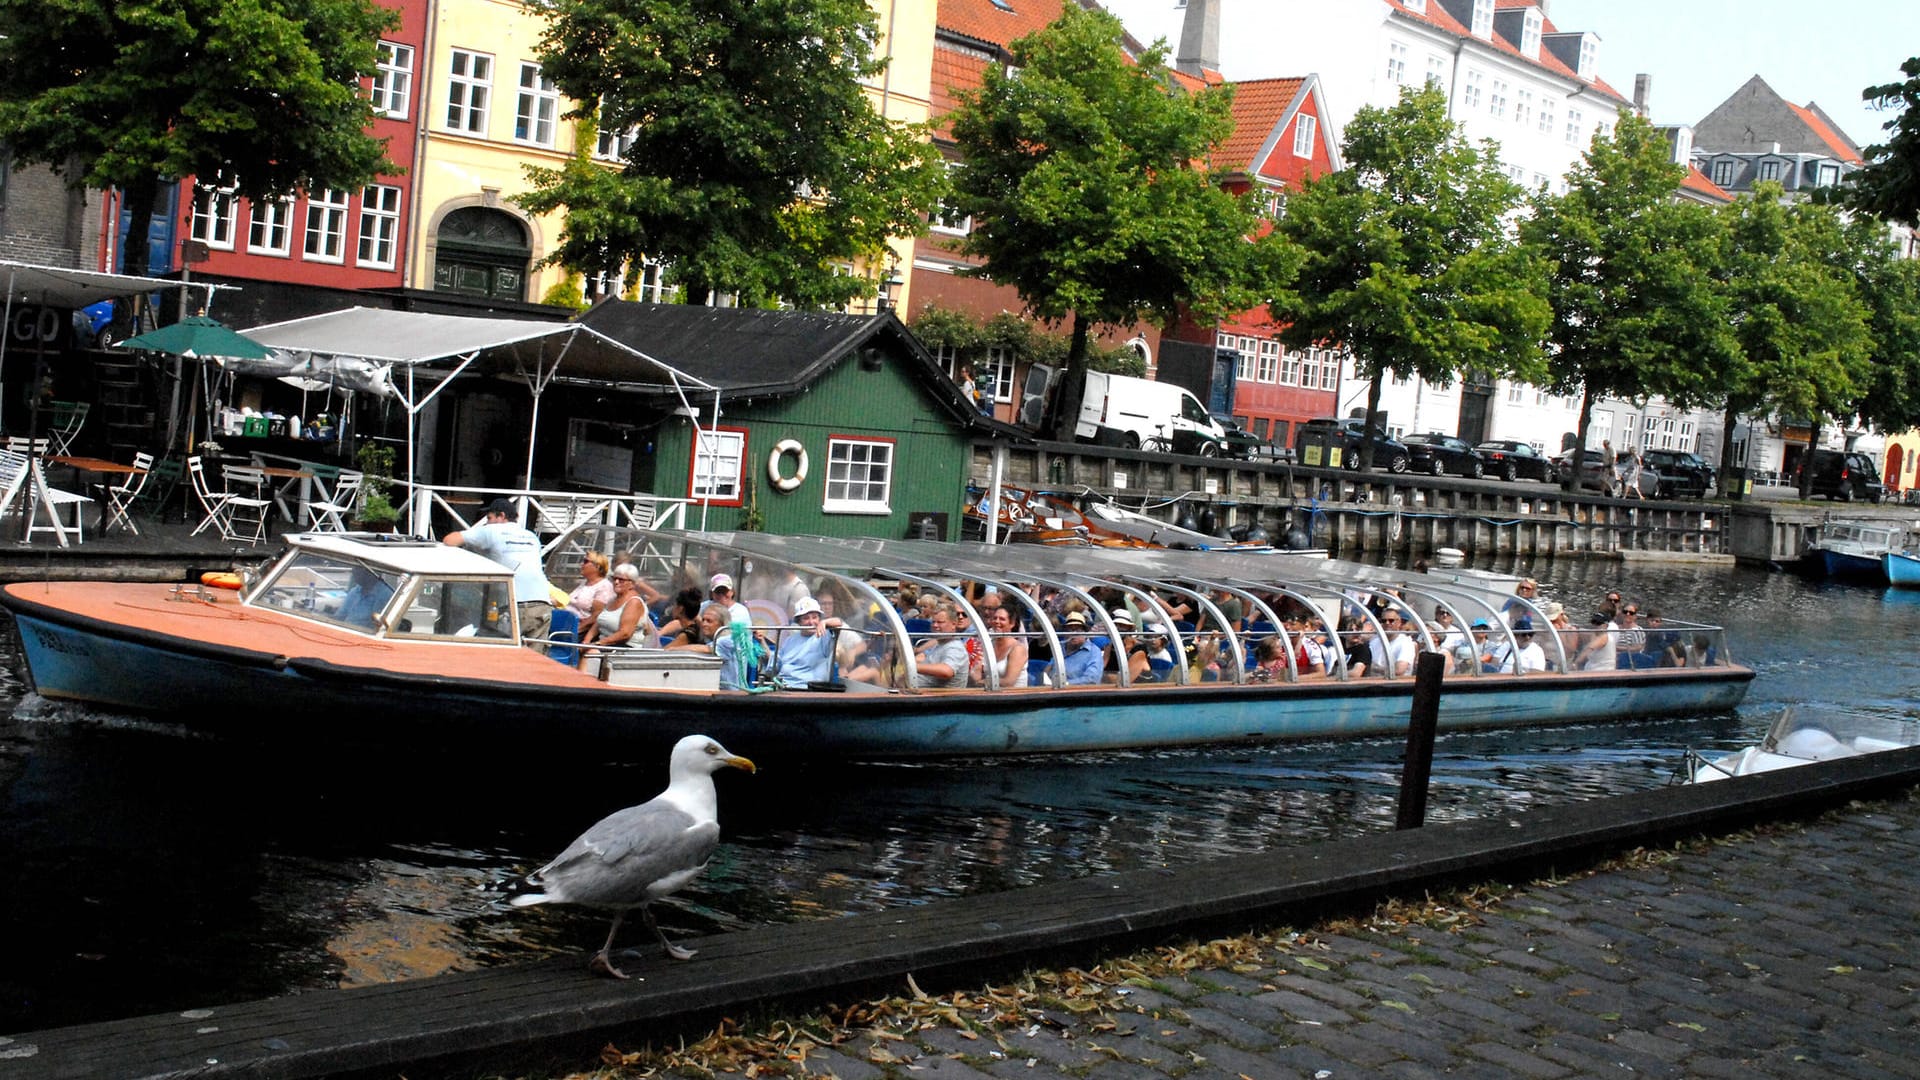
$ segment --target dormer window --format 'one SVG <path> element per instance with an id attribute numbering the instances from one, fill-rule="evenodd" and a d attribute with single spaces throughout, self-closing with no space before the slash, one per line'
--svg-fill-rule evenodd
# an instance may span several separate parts
<path id="1" fill-rule="evenodd" d="M 1474 0 L 1472 9 L 1471 32 L 1473 36 L 1483 39 L 1490 39 L 1492 35 L 1494 8 L 1494 0 Z"/>
<path id="2" fill-rule="evenodd" d="M 1593 34 L 1583 35 L 1580 45 L 1578 69 L 1576 73 L 1581 80 L 1591 81 L 1597 78 L 1597 64 L 1598 40 Z"/>
<path id="3" fill-rule="evenodd" d="M 1293 152 L 1296 157 L 1313 158 L 1317 123 L 1315 116 L 1300 114 L 1296 120 Z"/>
<path id="4" fill-rule="evenodd" d="M 1426 13 L 1427 7 L 1426 0 L 1403 0 L 1404 7 L 1411 12 L 1422 14 Z"/>
<path id="5" fill-rule="evenodd" d="M 1523 56 L 1532 59 L 1538 59 L 1543 21 L 1539 9 L 1529 9 L 1525 11 L 1521 39 L 1519 47 Z"/>

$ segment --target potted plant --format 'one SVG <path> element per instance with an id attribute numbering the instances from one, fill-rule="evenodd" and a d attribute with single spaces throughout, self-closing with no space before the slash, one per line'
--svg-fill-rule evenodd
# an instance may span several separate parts
<path id="1" fill-rule="evenodd" d="M 361 488 L 357 516 L 358 527 L 364 531 L 389 532 L 393 530 L 401 514 L 391 501 L 388 492 L 394 460 L 393 448 L 370 440 L 361 446 L 356 455 L 364 476 Z"/>

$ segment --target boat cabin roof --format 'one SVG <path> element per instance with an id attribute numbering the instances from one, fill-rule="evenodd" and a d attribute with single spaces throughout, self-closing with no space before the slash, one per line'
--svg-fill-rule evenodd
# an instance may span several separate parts
<path id="1" fill-rule="evenodd" d="M 387 534 L 359 533 L 301 533 L 287 535 L 285 539 L 290 548 L 359 560 L 409 575 L 483 577 L 507 577 L 512 573 L 509 569 L 479 554 L 432 540 L 394 537 Z"/>

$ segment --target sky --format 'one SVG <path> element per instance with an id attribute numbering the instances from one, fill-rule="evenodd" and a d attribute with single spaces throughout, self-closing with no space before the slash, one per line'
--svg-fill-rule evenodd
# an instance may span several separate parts
<path id="1" fill-rule="evenodd" d="M 1920 52 L 1920 0 L 1549 0 L 1548 16 L 1560 31 L 1587 30 L 1601 35 L 1600 77 L 1630 98 L 1636 73 L 1652 74 L 1651 116 L 1657 124 L 1695 124 L 1757 73 L 1786 100 L 1802 105 L 1814 100 L 1862 148 L 1885 139 L 1882 126 L 1893 114 L 1874 112 L 1860 100 L 1864 87 L 1902 80 L 1899 64 Z M 1146 42 L 1164 35 L 1177 50 L 1180 21 L 1172 0 L 1101 0 Z M 1236 21 L 1275 0 L 1223 0 L 1222 43 L 1235 33 Z M 1227 70 L 1224 74 L 1235 79 L 1306 74 L 1298 71 Z M 1349 3 L 1357 0 L 1318 0 L 1329 3 Z"/>

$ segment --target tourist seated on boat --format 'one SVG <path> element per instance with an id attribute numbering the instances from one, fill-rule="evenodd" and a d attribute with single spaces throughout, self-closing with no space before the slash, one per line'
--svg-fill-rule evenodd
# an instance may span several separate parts
<path id="1" fill-rule="evenodd" d="M 1615 643 L 1616 653 L 1616 669 L 1626 669 L 1644 665 L 1636 662 L 1637 655 L 1645 652 L 1647 639 L 1646 630 L 1638 624 L 1639 602 L 1630 598 L 1622 603 L 1615 621 L 1618 626 Z"/>
<path id="2" fill-rule="evenodd" d="M 722 661 L 719 674 L 719 689 L 736 690 L 752 686 L 769 657 L 758 637 L 754 635 L 749 624 L 734 623 L 730 620 L 725 606 L 716 602 L 707 604 L 700 615 L 702 632 L 707 635 L 711 644 L 705 648 Z"/>
<path id="3" fill-rule="evenodd" d="M 659 639 L 662 646 L 669 648 L 679 647 L 684 644 L 700 644 L 703 640 L 699 629 L 698 615 L 703 603 L 700 592 L 696 587 L 679 590 L 669 605 L 659 626 Z"/>
<path id="4" fill-rule="evenodd" d="M 1119 683 L 1123 662 L 1129 683 L 1142 680 L 1150 671 L 1149 644 L 1144 635 L 1136 633 L 1137 620 L 1134 614 L 1125 607 L 1116 607 L 1108 613 L 1120 635 L 1120 639 L 1109 644 L 1103 665 L 1102 682 Z"/>
<path id="5" fill-rule="evenodd" d="M 570 591 L 566 607 L 574 613 L 580 626 L 589 626 L 596 620 L 603 609 L 615 599 L 615 587 L 609 575 L 610 567 L 608 557 L 598 552 L 591 551 L 583 553 L 579 570 L 581 583 Z"/>
<path id="6" fill-rule="evenodd" d="M 1500 667 L 1501 674 L 1524 674 L 1547 670 L 1545 651 L 1536 640 L 1533 623 L 1530 617 L 1523 615 L 1516 618 L 1512 625 L 1513 635 L 1519 647 L 1510 649 Z"/>
<path id="7" fill-rule="evenodd" d="M 637 593 L 651 611 L 664 603 L 668 598 L 669 594 L 656 587 L 642 574 L 635 579 Z M 628 550 L 615 554 L 611 561 L 611 566 L 632 565 L 638 570 L 637 554 Z"/>
<path id="8" fill-rule="evenodd" d="M 1001 689 L 1013 688 L 1024 684 L 1029 656 L 1029 649 L 1026 641 L 1017 630 L 1017 623 L 1010 609 L 1005 605 L 993 606 L 985 616 L 992 641 L 991 667 Z M 989 685 L 982 671 L 981 685 Z"/>
<path id="9" fill-rule="evenodd" d="M 615 591 L 615 600 L 604 608 L 594 622 L 583 627 L 581 642 L 591 648 L 581 650 L 582 654 L 592 653 L 601 656 L 600 675 L 604 681 L 609 674 L 612 666 L 605 654 L 610 649 L 637 648 L 656 639 L 657 631 L 637 590 L 638 570 L 632 563 L 624 563 L 613 568 L 611 576 Z"/>
<path id="10" fill-rule="evenodd" d="M 1453 660 L 1453 670 L 1460 670 L 1459 662 L 1463 655 L 1471 653 L 1471 640 L 1465 631 L 1457 624 L 1455 614 L 1452 609 L 1443 605 L 1437 605 L 1433 617 L 1431 629 L 1439 651 Z"/>
<path id="11" fill-rule="evenodd" d="M 1474 622 L 1472 629 L 1475 662 L 1483 673 L 1498 672 L 1504 665 L 1510 646 L 1504 635 L 1493 635 L 1491 623 L 1482 619 Z"/>
<path id="12" fill-rule="evenodd" d="M 383 611 L 393 596 L 395 584 L 365 565 L 356 564 L 351 571 L 349 585 L 332 617 L 339 622 L 365 630 L 377 630 L 376 617 Z"/>
<path id="13" fill-rule="evenodd" d="M 1344 650 L 1346 666 L 1349 678 L 1357 678 L 1365 675 L 1374 663 L 1372 644 L 1373 632 L 1361 615 L 1350 615 L 1341 620 L 1341 646 Z"/>
<path id="14" fill-rule="evenodd" d="M 1388 609 L 1379 616 L 1384 638 L 1379 658 L 1380 668 L 1391 677 L 1397 678 L 1409 676 L 1418 653 L 1418 645 L 1407 627 L 1403 623 L 1403 615 L 1399 609 Z"/>
<path id="15" fill-rule="evenodd" d="M 1709 635 L 1702 633 L 1693 636 L 1685 651 L 1684 666 L 1695 668 L 1715 666 L 1717 662 L 1717 648 Z"/>
<path id="16" fill-rule="evenodd" d="M 785 689 L 807 689 L 811 684 L 832 682 L 838 631 L 844 625 L 838 618 L 826 619 L 819 602 L 810 596 L 797 599 L 792 617 L 800 629 L 783 633 L 779 637 L 773 663 L 772 682 Z"/>
<path id="17" fill-rule="evenodd" d="M 728 623 L 752 626 L 751 612 L 746 605 L 738 600 L 733 579 L 730 574 L 722 572 L 711 575 L 708 585 L 709 599 L 722 607 Z"/>
<path id="18" fill-rule="evenodd" d="M 1617 626 L 1605 611 L 1596 611 L 1589 619 L 1589 630 L 1572 665 L 1575 669 L 1585 671 L 1614 670 L 1616 666 L 1617 645 L 1616 638 Z"/>
<path id="19" fill-rule="evenodd" d="M 1248 675 L 1249 682 L 1288 682 L 1288 661 L 1286 645 L 1280 635 L 1272 635 L 1260 639 L 1254 647 L 1253 666 Z"/>
<path id="20" fill-rule="evenodd" d="M 1089 635 L 1091 620 L 1086 610 L 1073 609 L 1063 615 L 1060 629 L 1061 645 L 1065 655 L 1062 660 L 1068 685 L 1095 685 L 1101 682 L 1104 673 L 1106 650 L 1094 642 Z"/>
<path id="21" fill-rule="evenodd" d="M 1219 588 L 1212 591 L 1211 600 L 1225 618 L 1227 626 L 1237 633 L 1245 628 L 1245 606 L 1243 601 L 1229 589 Z M 1200 630 L 1219 629 L 1212 621 L 1210 614 L 1203 607 L 1202 617 L 1197 624 Z"/>
<path id="22" fill-rule="evenodd" d="M 1515 617 L 1528 613 L 1527 603 L 1538 603 L 1538 582 L 1531 578 L 1524 578 L 1517 584 L 1514 596 L 1506 600 L 1498 611 L 1502 621 L 1510 624 Z"/>
<path id="23" fill-rule="evenodd" d="M 1684 650 L 1683 637 L 1679 632 L 1665 629 L 1663 615 L 1658 608 L 1649 608 L 1644 612 L 1645 622 L 1646 644 L 1641 652 L 1635 656 L 1633 663 L 1634 668 L 1671 667 L 1684 666 Z"/>
<path id="24" fill-rule="evenodd" d="M 1294 665 L 1298 678 L 1303 680 L 1327 677 L 1333 671 L 1333 657 L 1325 643 L 1324 634 L 1313 620 L 1295 610 L 1282 622 L 1294 640 Z"/>
<path id="25" fill-rule="evenodd" d="M 1547 620 L 1549 629 L 1542 632 L 1542 647 L 1547 655 L 1548 671 L 1559 671 L 1559 662 L 1554 652 L 1546 648 L 1547 639 L 1544 635 L 1549 632 L 1557 636 L 1562 651 L 1570 663 L 1578 653 L 1581 642 L 1581 635 L 1566 613 L 1563 605 L 1553 601 L 1547 601 L 1540 604 L 1541 611 Z"/>
<path id="26" fill-rule="evenodd" d="M 915 663 L 917 671 L 912 684 L 917 688 L 959 689 L 966 686 L 970 664 L 964 639 L 958 635 L 959 625 L 958 613 L 953 605 L 935 602 L 929 616 L 932 635 L 916 644 Z"/>

